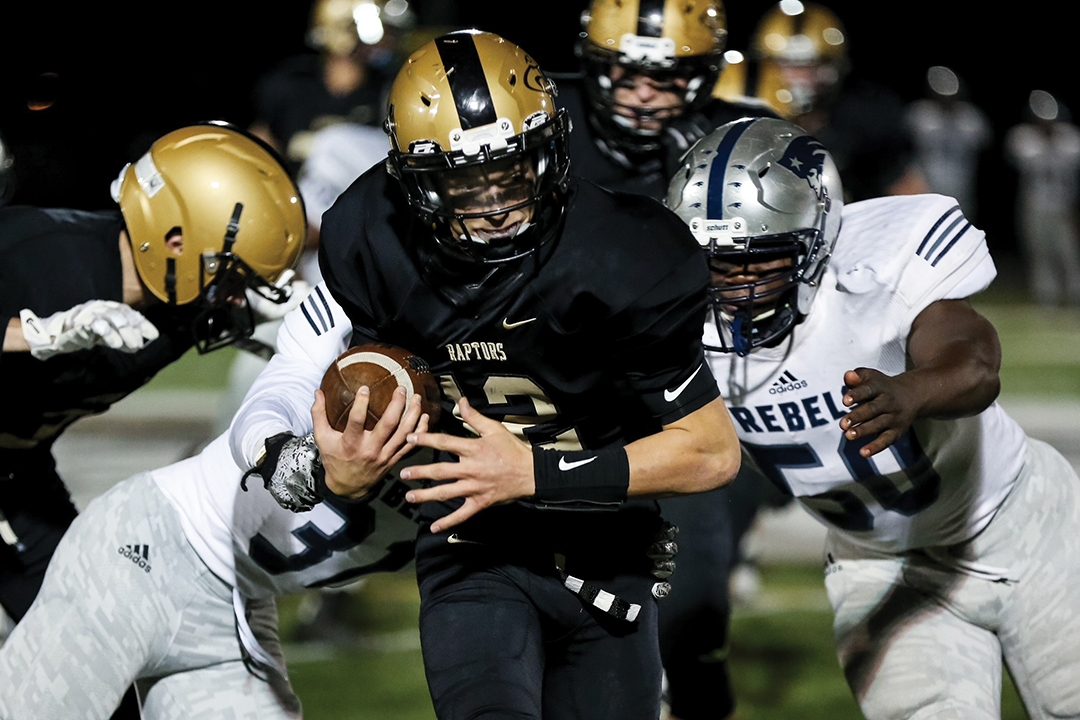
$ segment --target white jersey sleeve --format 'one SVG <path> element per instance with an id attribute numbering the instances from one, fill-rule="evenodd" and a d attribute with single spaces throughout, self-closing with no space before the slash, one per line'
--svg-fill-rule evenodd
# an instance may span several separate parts
<path id="1" fill-rule="evenodd" d="M 313 425 L 310 412 L 317 389 L 327 368 L 348 347 L 352 331 L 349 319 L 324 285 L 320 282 L 297 308 L 286 315 L 277 336 L 277 352 L 252 385 L 234 419 L 229 431 L 229 442 L 235 464 L 245 470 L 255 466 L 263 450 L 266 439 L 282 432 L 302 435 L 312 431 Z"/>
<path id="2" fill-rule="evenodd" d="M 963 298 L 984 290 L 996 276 L 996 270 L 985 240 L 985 233 L 968 222 L 955 199 L 939 195 L 917 195 L 881 198 L 852 204 L 845 208 L 842 230 L 846 242 L 838 243 L 831 265 L 837 275 L 840 288 L 856 294 L 870 294 L 883 291 L 892 294 L 892 310 L 906 329 L 922 310 L 937 300 Z"/>

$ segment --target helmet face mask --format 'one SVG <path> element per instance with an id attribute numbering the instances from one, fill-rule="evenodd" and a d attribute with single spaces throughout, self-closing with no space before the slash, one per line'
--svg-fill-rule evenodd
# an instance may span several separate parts
<path id="1" fill-rule="evenodd" d="M 718 340 L 708 349 L 745 355 L 757 347 L 768 347 L 782 341 L 810 308 L 839 232 L 843 196 L 838 173 L 830 155 L 812 136 L 790 122 L 769 118 L 740 119 L 719 128 L 692 147 L 670 184 L 666 204 L 688 224 L 707 256 L 712 275 L 710 299 Z"/>
<path id="2" fill-rule="evenodd" d="M 256 324 L 253 310 L 248 298 L 248 293 L 254 293 L 266 300 L 278 304 L 283 304 L 289 300 L 291 293 L 284 287 L 280 287 L 268 281 L 257 273 L 239 256 L 231 252 L 208 253 L 203 254 L 200 269 L 200 281 L 203 291 L 198 304 L 200 309 L 193 325 L 195 336 L 195 346 L 200 355 L 232 344 L 238 340 L 252 336 Z"/>
<path id="3" fill-rule="evenodd" d="M 551 238 L 565 205 L 564 195 L 569 175 L 567 145 L 570 123 L 565 111 L 554 108 L 555 88 L 531 58 L 518 47 L 492 34 L 467 31 L 443 36 L 416 51 L 399 74 L 391 92 L 385 127 L 393 146 L 387 161 L 389 172 L 398 179 L 413 213 L 431 229 L 432 240 L 442 254 L 463 262 L 483 265 L 502 264 L 530 255 Z"/>
<path id="4" fill-rule="evenodd" d="M 707 345 L 708 349 L 745 355 L 754 347 L 768 346 L 786 336 L 798 318 L 794 310 L 797 303 L 798 288 L 806 268 L 807 248 L 815 245 L 812 231 L 783 236 L 760 238 L 737 238 L 743 242 L 735 248 L 712 242 L 705 248 L 712 278 L 709 295 L 720 346 Z"/>
<path id="5" fill-rule="evenodd" d="M 625 1 L 615 0 L 594 0 L 583 14 L 581 38 L 576 50 L 585 71 L 585 88 L 594 127 L 609 146 L 624 152 L 648 152 L 658 147 L 658 137 L 671 121 L 709 101 L 723 64 L 723 53 L 726 43 L 726 15 L 721 0 L 691 0 L 681 3 L 652 0 Z"/>

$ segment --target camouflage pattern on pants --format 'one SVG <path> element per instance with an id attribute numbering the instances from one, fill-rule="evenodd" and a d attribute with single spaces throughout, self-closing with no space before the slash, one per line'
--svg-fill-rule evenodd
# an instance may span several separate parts
<path id="1" fill-rule="evenodd" d="M 835 612 L 834 629 L 841 666 L 865 716 L 870 720 L 932 718 L 936 720 L 1000 718 L 1003 658 L 1032 718 L 1080 718 L 1080 515 L 1080 480 L 1067 461 L 1047 444 L 1030 439 L 1024 470 L 1017 484 L 988 527 L 977 537 L 960 545 L 895 555 L 871 551 L 831 532 L 826 545 L 826 587 Z"/>
<path id="2" fill-rule="evenodd" d="M 298 717 L 299 704 L 288 685 L 275 689 L 249 672 L 237 633 L 231 587 L 211 573 L 188 544 L 177 513 L 146 473 L 124 481 L 90 503 L 64 536 L 48 568 L 42 589 L 30 610 L 0 649 L 0 718 L 6 720 L 107 719 L 125 691 L 136 679 L 144 718 L 155 720 L 216 718 L 279 719 Z M 280 659 L 275 604 L 271 602 L 248 603 L 248 620 L 263 648 Z"/>

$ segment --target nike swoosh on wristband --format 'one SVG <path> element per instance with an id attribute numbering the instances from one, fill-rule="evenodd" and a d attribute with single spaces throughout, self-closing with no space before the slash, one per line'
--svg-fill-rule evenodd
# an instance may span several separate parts
<path id="1" fill-rule="evenodd" d="M 578 461 L 568 462 L 565 457 L 561 457 L 559 461 L 558 466 L 561 471 L 568 471 L 587 464 L 596 460 L 598 456 L 593 456 L 593 457 Z"/>
<path id="2" fill-rule="evenodd" d="M 534 317 L 528 319 L 512 323 L 508 322 L 508 318 L 504 318 L 503 323 L 504 329 L 512 329 L 532 322 L 538 319 Z"/>
<path id="3" fill-rule="evenodd" d="M 669 402 L 673 402 L 678 398 L 700 371 L 704 365 L 699 365 L 699 366 L 692 375 L 674 390 L 669 390 L 665 389 L 664 394 L 665 401 Z"/>

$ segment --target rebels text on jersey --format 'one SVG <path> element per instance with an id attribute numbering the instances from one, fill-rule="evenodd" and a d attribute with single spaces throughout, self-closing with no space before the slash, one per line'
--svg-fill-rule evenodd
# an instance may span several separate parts
<path id="1" fill-rule="evenodd" d="M 865 459 L 858 452 L 871 438 L 849 443 L 837 423 L 848 412 L 842 404 L 844 371 L 865 366 L 893 376 L 906 371 L 906 341 L 915 316 L 936 300 L 964 298 L 987 287 L 996 272 L 982 233 L 967 222 L 953 199 L 934 194 L 870 200 L 845 206 L 841 231 L 829 268 L 809 315 L 779 347 L 757 349 L 745 358 L 710 352 L 709 360 L 735 422 L 740 439 L 765 474 L 786 493 L 797 496 L 813 515 L 857 541 L 892 552 L 956 543 L 972 537 L 987 524 L 1012 487 L 1023 463 L 1026 436 L 997 403 L 975 417 L 944 420 L 917 420 L 908 433 L 887 450 Z M 705 324 L 706 344 L 716 332 L 712 322 Z"/>
<path id="2" fill-rule="evenodd" d="M 456 306 L 428 282 L 420 267 L 416 233 L 424 229 L 401 221 L 409 214 L 399 190 L 381 167 L 363 174 L 324 216 L 319 260 L 327 286 L 353 322 L 353 344 L 377 340 L 401 346 L 424 358 L 440 381 L 445 403 L 441 431 L 459 434 L 467 432 L 454 416 L 457 400 L 464 395 L 476 410 L 500 421 L 530 444 L 567 449 L 594 449 L 631 442 L 704 406 L 719 395 L 704 360 L 700 329 L 705 310 L 706 265 L 697 244 L 678 218 L 654 199 L 610 193 L 584 180 L 572 180 L 559 237 L 521 262 L 521 280 L 464 307 Z"/>

